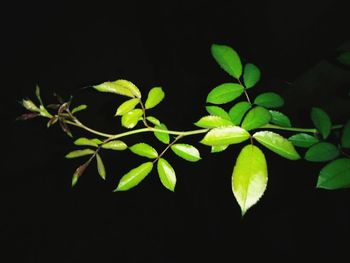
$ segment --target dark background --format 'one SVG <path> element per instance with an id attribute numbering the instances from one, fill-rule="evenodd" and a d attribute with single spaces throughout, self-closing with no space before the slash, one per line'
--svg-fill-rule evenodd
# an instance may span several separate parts
<path id="1" fill-rule="evenodd" d="M 184 130 L 193 128 L 192 124 L 203 115 L 206 95 L 213 87 L 230 79 L 216 64 L 210 54 L 210 44 L 215 43 L 226 44 L 236 48 L 244 62 L 253 62 L 261 68 L 262 79 L 259 85 L 251 91 L 251 96 L 267 90 L 279 92 L 287 99 L 284 111 L 290 115 L 295 126 L 310 126 L 309 111 L 312 106 L 322 106 L 329 112 L 336 123 L 344 122 L 349 115 L 349 70 L 335 62 L 338 47 L 349 39 L 348 9 L 332 1 L 306 1 L 302 4 L 290 1 L 239 4 L 234 1 L 139 1 L 115 1 L 114 5 L 91 5 L 87 3 L 75 6 L 68 2 L 29 2 L 3 5 L 1 20 L 2 61 L 4 65 L 2 75 L 1 102 L 3 158 L 1 177 L 2 213 L 1 235 L 12 263 L 21 257 L 26 262 L 188 262 L 199 262 L 206 259 L 212 262 L 227 262 L 242 258 L 248 260 L 257 257 L 263 259 L 277 258 L 281 260 L 305 257 L 340 258 L 348 254 L 348 239 L 350 232 L 350 194 L 348 190 L 331 191 L 318 190 L 314 187 L 321 164 L 312 164 L 302 161 L 292 162 L 265 151 L 269 167 L 269 185 L 262 200 L 242 218 L 231 191 L 231 175 L 233 164 L 241 146 L 231 147 L 223 153 L 211 155 L 206 147 L 199 146 L 204 160 L 194 164 L 180 160 L 169 152 L 167 158 L 176 169 L 178 181 L 175 194 L 165 190 L 160 183 L 155 171 L 138 187 L 126 193 L 112 193 L 120 177 L 130 169 L 141 163 L 142 159 L 127 152 L 112 154 L 102 153 L 108 171 L 106 183 L 100 179 L 93 164 L 81 178 L 75 190 L 70 187 L 72 173 L 79 164 L 80 160 L 64 160 L 64 155 L 73 149 L 72 140 L 55 127 L 47 129 L 42 118 L 20 123 L 13 120 L 24 111 L 17 102 L 24 97 L 34 98 L 35 84 L 40 84 L 44 101 L 52 104 L 54 91 L 66 98 L 73 93 L 76 104 L 87 103 L 90 109 L 80 115 L 82 120 L 92 127 L 109 132 L 116 132 L 122 130 L 113 115 L 118 104 L 123 101 L 118 97 L 80 89 L 84 86 L 122 78 L 131 79 L 145 94 L 153 86 L 162 86 L 166 93 L 166 100 L 152 112 L 173 129 Z M 149 134 L 126 139 L 128 144 L 145 140 L 160 149 L 164 147 Z M 201 136 L 185 139 L 189 143 L 196 143 Z M 72 129 L 76 136 L 88 136 L 82 131 Z"/>

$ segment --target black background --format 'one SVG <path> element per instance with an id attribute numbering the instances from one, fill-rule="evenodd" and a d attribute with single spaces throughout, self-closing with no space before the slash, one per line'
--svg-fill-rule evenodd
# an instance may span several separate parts
<path id="1" fill-rule="evenodd" d="M 89 126 L 109 132 L 121 131 L 120 124 L 112 115 L 122 99 L 113 95 L 100 94 L 91 90 L 80 90 L 84 86 L 122 78 L 132 80 L 145 94 L 153 86 L 162 86 L 166 93 L 166 100 L 152 112 L 173 129 L 184 130 L 193 128 L 192 124 L 203 115 L 206 95 L 213 87 L 230 79 L 217 65 L 210 55 L 210 44 L 215 43 L 226 44 L 236 48 L 244 62 L 253 62 L 261 68 L 262 79 L 259 85 L 251 91 L 251 97 L 267 89 L 284 95 L 286 102 L 285 112 L 289 113 L 295 125 L 310 126 L 309 109 L 313 106 L 323 106 L 336 122 L 344 122 L 349 115 L 349 71 L 334 61 L 338 47 L 349 38 L 348 10 L 334 1 L 309 1 L 299 5 L 294 1 L 286 1 L 240 4 L 234 1 L 154 1 L 126 2 L 116 1 L 113 5 L 85 3 L 75 6 L 68 2 L 28 2 L 3 6 L 1 20 L 3 76 L 1 102 L 3 158 L 1 178 L 2 208 L 1 236 L 13 261 L 20 257 L 26 262 L 181 262 L 199 262 L 206 259 L 212 262 L 225 262 L 243 259 L 261 258 L 298 259 L 305 256 L 331 258 L 348 255 L 348 239 L 350 232 L 349 190 L 327 191 L 314 189 L 321 164 L 312 164 L 302 161 L 292 162 L 265 151 L 269 166 L 269 184 L 263 199 L 241 219 L 239 208 L 232 195 L 230 183 L 233 164 L 241 146 L 231 147 L 223 153 L 211 155 L 206 147 L 199 146 L 204 160 L 193 164 L 182 161 L 170 153 L 166 157 L 176 169 L 178 181 L 175 194 L 165 190 L 154 171 L 139 187 L 124 193 L 111 193 L 121 176 L 143 160 L 127 152 L 114 154 L 102 153 L 108 172 L 106 183 L 100 179 L 93 164 L 86 172 L 74 190 L 70 186 L 72 172 L 80 164 L 79 160 L 64 160 L 63 156 L 73 148 L 72 140 L 55 127 L 47 129 L 42 119 L 18 123 L 13 120 L 24 111 L 17 102 L 24 97 L 34 98 L 35 85 L 39 82 L 44 100 L 48 103 L 55 102 L 54 91 L 66 98 L 73 93 L 76 103 L 87 103 L 90 109 L 79 115 Z M 140 135 L 127 139 L 128 144 L 146 140 L 160 150 L 164 147 L 150 135 Z M 73 129 L 75 136 L 89 136 L 84 132 Z M 184 140 L 195 144 L 201 136 Z"/>

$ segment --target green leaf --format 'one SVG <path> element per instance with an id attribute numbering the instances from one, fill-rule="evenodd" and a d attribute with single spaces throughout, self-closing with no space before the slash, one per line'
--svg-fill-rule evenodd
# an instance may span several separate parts
<path id="1" fill-rule="evenodd" d="M 224 126 L 232 126 L 232 125 L 231 121 L 229 121 L 218 116 L 213 116 L 209 115 L 211 116 L 205 116 L 195 123 L 194 124 L 199 127 L 206 128 L 212 128 Z"/>
<path id="2" fill-rule="evenodd" d="M 217 146 L 212 146 L 211 149 L 211 153 L 216 153 L 221 152 L 227 149 L 229 145 L 215 145 Z"/>
<path id="3" fill-rule="evenodd" d="M 284 127 L 292 127 L 290 120 L 286 115 L 278 111 L 271 110 L 269 111 L 272 117 L 271 119 L 271 123 L 272 123 L 279 126 Z"/>
<path id="4" fill-rule="evenodd" d="M 350 65 L 350 52 L 345 52 L 341 54 L 337 57 L 337 60 L 343 64 L 348 65 Z"/>
<path id="5" fill-rule="evenodd" d="M 322 135 L 323 139 L 326 139 L 329 135 L 331 130 L 332 124 L 330 119 L 327 113 L 323 110 L 319 108 L 315 107 L 313 107 L 311 111 L 311 117 L 312 121 L 316 128 L 320 133 Z"/>
<path id="6" fill-rule="evenodd" d="M 317 138 L 314 136 L 304 133 L 298 133 L 300 134 L 296 134 L 288 138 L 288 140 L 292 142 L 294 146 L 305 148 L 308 148 L 315 144 L 319 142 L 318 138 Z"/>
<path id="7" fill-rule="evenodd" d="M 114 191 L 114 192 L 119 191 L 126 191 L 134 187 L 140 183 L 152 170 L 153 166 L 153 162 L 146 162 L 135 168 L 131 170 L 121 178 L 117 187 Z"/>
<path id="8" fill-rule="evenodd" d="M 127 149 L 127 145 L 122 141 L 118 140 L 113 140 L 111 141 L 110 141 L 101 145 L 101 148 L 112 150 L 117 150 L 119 151 Z"/>
<path id="9" fill-rule="evenodd" d="M 41 112 L 41 111 L 31 100 L 27 99 L 23 99 L 21 103 L 24 108 L 32 112 Z"/>
<path id="10" fill-rule="evenodd" d="M 136 126 L 136 125 L 140 119 L 140 118 L 143 114 L 143 111 L 140 109 L 134 109 L 123 115 L 121 119 L 122 126 L 126 127 L 126 128 L 130 129 Z"/>
<path id="11" fill-rule="evenodd" d="M 206 102 L 209 103 L 218 104 L 222 104 L 230 102 L 237 98 L 243 93 L 244 89 L 240 84 L 234 83 L 225 83 L 216 87 L 210 91 L 207 97 Z"/>
<path id="12" fill-rule="evenodd" d="M 273 132 L 267 131 L 262 131 L 255 133 L 253 136 L 257 141 L 267 148 L 281 156 L 287 159 L 293 160 L 297 160 L 301 158 L 297 151 L 295 149 L 292 143 L 280 135 Z"/>
<path id="13" fill-rule="evenodd" d="M 97 167 L 98 171 L 99 174 L 102 179 L 105 180 L 106 176 L 106 174 L 105 167 L 101 158 L 99 154 L 96 154 Z"/>
<path id="14" fill-rule="evenodd" d="M 40 94 L 40 89 L 39 85 L 36 85 L 36 88 L 35 93 L 38 100 L 41 106 L 42 104 L 43 106 L 43 102 Z"/>
<path id="15" fill-rule="evenodd" d="M 165 159 L 161 158 L 158 161 L 157 168 L 160 180 L 165 187 L 171 191 L 174 191 L 176 183 L 176 176 L 175 172 L 173 168 Z"/>
<path id="16" fill-rule="evenodd" d="M 102 142 L 101 141 L 97 139 L 97 142 L 96 139 L 90 139 L 83 137 L 81 137 L 74 141 L 74 144 L 80 146 L 89 146 L 98 147 L 98 144 Z"/>
<path id="17" fill-rule="evenodd" d="M 104 92 L 113 93 L 129 97 L 134 97 L 141 98 L 141 94 L 138 88 L 131 82 L 127 80 L 120 79 L 120 80 L 104 82 L 104 83 L 94 86 L 95 89 L 101 92 Z"/>
<path id="18" fill-rule="evenodd" d="M 156 118 L 152 116 L 149 116 L 145 118 L 150 122 L 155 125 L 160 125 L 161 124 L 159 120 Z"/>
<path id="19" fill-rule="evenodd" d="M 246 140 L 250 137 L 250 134 L 245 130 L 240 127 L 236 126 L 228 126 L 226 127 L 220 127 L 210 130 L 200 142 L 200 143 L 211 146 L 223 145 L 236 144 L 242 142 Z"/>
<path id="20" fill-rule="evenodd" d="M 147 99 L 145 103 L 145 108 L 148 109 L 152 108 L 159 104 L 164 98 L 165 97 L 165 93 L 163 91 L 161 87 L 154 87 L 149 91 Z"/>
<path id="21" fill-rule="evenodd" d="M 341 146 L 344 148 L 350 148 L 350 119 L 345 125 L 342 133 L 341 142 Z"/>
<path id="22" fill-rule="evenodd" d="M 272 92 L 265 92 L 267 93 L 263 93 L 257 96 L 254 101 L 254 104 L 264 107 L 269 108 L 276 108 L 280 107 L 284 105 L 284 100 L 279 94 Z"/>
<path id="23" fill-rule="evenodd" d="M 247 63 L 244 68 L 243 80 L 244 80 L 245 87 L 248 89 L 256 85 L 256 84 L 260 79 L 261 74 L 259 68 L 253 64 L 249 63 Z"/>
<path id="24" fill-rule="evenodd" d="M 216 116 L 218 116 L 229 121 L 231 124 L 231 119 L 228 113 L 222 108 L 218 106 L 206 106 L 206 109 L 209 114 Z"/>
<path id="25" fill-rule="evenodd" d="M 132 151 L 130 152 L 132 152 L 136 154 L 147 158 L 154 159 L 158 157 L 158 154 L 156 150 L 151 146 L 145 143 L 138 143 L 128 148 Z"/>
<path id="26" fill-rule="evenodd" d="M 333 161 L 325 166 L 320 172 L 317 183 L 317 188 L 322 188 L 330 190 L 338 189 L 343 188 L 348 188 L 350 185 L 350 159 L 348 158 L 342 158 Z"/>
<path id="27" fill-rule="evenodd" d="M 269 123 L 271 119 L 271 115 L 268 110 L 262 107 L 258 106 L 250 110 L 246 115 L 242 123 L 241 127 L 246 130 L 250 130 L 259 128 Z"/>
<path id="28" fill-rule="evenodd" d="M 85 149 L 81 150 L 76 150 L 69 153 L 64 157 L 69 159 L 73 158 L 81 157 L 83 156 L 90 155 L 94 154 L 94 151 L 90 149 Z"/>
<path id="29" fill-rule="evenodd" d="M 305 159 L 309 161 L 316 162 L 323 162 L 332 160 L 336 158 L 340 153 L 338 148 L 333 144 L 326 142 L 321 142 L 314 145 L 310 148 L 308 150 L 305 155 Z"/>
<path id="30" fill-rule="evenodd" d="M 191 145 L 187 144 L 175 144 L 171 146 L 171 148 L 175 154 L 188 161 L 192 162 L 196 162 L 200 160 L 201 158 L 198 149 Z"/>
<path id="31" fill-rule="evenodd" d="M 154 134 L 157 139 L 165 144 L 169 144 L 170 140 L 170 137 L 168 133 L 160 132 L 156 132 L 158 131 L 154 132 Z M 165 124 L 159 124 L 161 125 L 156 125 L 155 128 L 158 129 L 166 131 L 168 130 Z"/>
<path id="32" fill-rule="evenodd" d="M 133 99 L 128 100 L 121 104 L 117 109 L 115 116 L 121 116 L 129 112 L 135 108 L 135 106 L 141 101 L 137 98 L 133 98 Z"/>
<path id="33" fill-rule="evenodd" d="M 237 159 L 233 170 L 232 177 L 232 190 L 237 201 L 240 206 L 242 213 L 242 217 L 247 211 L 247 210 L 257 203 L 264 193 L 267 185 L 268 177 L 267 165 L 265 157 L 262 151 L 257 147 L 253 145 L 246 145 L 241 151 Z"/>
<path id="34" fill-rule="evenodd" d="M 87 105 L 83 104 L 81 105 L 80 105 L 72 109 L 71 113 L 73 114 L 79 112 L 79 111 L 83 111 L 83 110 L 87 109 Z"/>
<path id="35" fill-rule="evenodd" d="M 245 114 L 251 107 L 251 106 L 248 102 L 244 101 L 240 102 L 239 102 L 232 107 L 229 112 L 229 115 L 234 125 L 239 125 L 241 122 Z"/>
<path id="36" fill-rule="evenodd" d="M 224 71 L 226 71 L 228 74 L 237 79 L 242 75 L 242 65 L 239 56 L 235 50 L 228 46 L 223 45 L 213 44 L 211 47 L 211 51 L 212 55 L 216 61 Z"/>

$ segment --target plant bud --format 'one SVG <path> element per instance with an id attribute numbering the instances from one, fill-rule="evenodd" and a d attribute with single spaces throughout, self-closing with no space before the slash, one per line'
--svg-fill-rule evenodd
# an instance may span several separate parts
<path id="1" fill-rule="evenodd" d="M 40 112 L 40 109 L 30 100 L 23 99 L 22 102 L 23 107 L 32 112 Z"/>

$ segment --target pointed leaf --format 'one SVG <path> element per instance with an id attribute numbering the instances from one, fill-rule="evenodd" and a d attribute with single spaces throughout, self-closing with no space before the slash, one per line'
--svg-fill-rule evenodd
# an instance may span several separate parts
<path id="1" fill-rule="evenodd" d="M 279 126 L 284 127 L 292 127 L 290 120 L 286 115 L 278 111 L 271 110 L 269 111 L 272 117 L 271 119 L 271 123 L 272 123 Z"/>
<path id="2" fill-rule="evenodd" d="M 260 79 L 261 74 L 259 68 L 253 64 L 249 63 L 247 63 L 244 68 L 243 80 L 244 80 L 245 87 L 248 89 L 256 85 L 256 84 Z"/>
<path id="3" fill-rule="evenodd" d="M 164 98 L 165 96 L 165 94 L 161 87 L 154 87 L 149 91 L 147 99 L 145 103 L 145 108 L 148 109 L 152 108 L 159 104 Z"/>
<path id="4" fill-rule="evenodd" d="M 156 118 L 152 116 L 149 116 L 145 118 L 150 122 L 155 125 L 160 125 L 161 124 L 159 120 Z"/>
<path id="5" fill-rule="evenodd" d="M 237 98 L 243 93 L 244 89 L 240 84 L 234 83 L 225 83 L 216 87 L 209 92 L 206 102 L 208 103 L 219 104 L 223 104 L 232 101 Z"/>
<path id="6" fill-rule="evenodd" d="M 345 125 L 342 133 L 341 142 L 341 146 L 344 148 L 350 148 L 350 119 Z"/>
<path id="7" fill-rule="evenodd" d="M 250 130 L 259 128 L 269 123 L 271 119 L 271 115 L 268 110 L 262 107 L 258 106 L 250 110 L 246 115 L 242 123 L 241 127 L 246 130 Z"/>
<path id="8" fill-rule="evenodd" d="M 296 134 L 288 138 L 288 140 L 292 142 L 294 146 L 305 148 L 308 148 L 315 144 L 319 142 L 318 138 L 314 136 L 304 133 L 298 133 L 300 134 Z"/>
<path id="9" fill-rule="evenodd" d="M 224 71 L 226 71 L 228 74 L 237 79 L 242 75 L 242 65 L 239 56 L 235 50 L 228 46 L 223 45 L 213 44 L 211 47 L 211 51 L 212 55 L 216 61 Z"/>
<path id="10" fill-rule="evenodd" d="M 262 196 L 265 191 L 267 184 L 268 178 L 268 174 L 266 160 L 264 155 L 262 151 L 257 147 L 253 145 L 246 145 L 241 151 L 237 159 L 233 170 L 232 177 L 232 190 L 237 201 L 241 208 L 242 214 L 243 216 L 247 210 L 257 203 Z"/>
<path id="11" fill-rule="evenodd" d="M 41 106 L 42 104 L 43 106 L 43 101 L 42 101 L 40 93 L 40 89 L 39 85 L 36 85 L 36 88 L 35 93 L 38 100 Z"/>
<path id="12" fill-rule="evenodd" d="M 73 188 L 77 183 L 79 178 L 84 172 L 90 163 L 90 160 L 88 160 L 88 161 L 78 167 L 75 171 L 72 177 L 72 181 L 71 184 Z"/>
<path id="13" fill-rule="evenodd" d="M 206 106 L 206 109 L 209 114 L 216 116 L 218 116 L 229 121 L 230 123 L 231 121 L 231 119 L 228 113 L 222 108 L 218 106 Z"/>
<path id="14" fill-rule="evenodd" d="M 125 96 L 141 98 L 141 94 L 138 88 L 131 82 L 127 80 L 120 79 L 120 80 L 104 82 L 104 83 L 94 86 L 95 89 L 101 92 L 104 92 L 113 93 Z"/>
<path id="15" fill-rule="evenodd" d="M 168 133 L 160 132 L 156 131 L 155 133 L 154 131 L 154 134 L 157 139 L 165 144 L 169 144 L 170 140 L 170 137 Z M 156 125 L 155 128 L 158 129 L 166 131 L 168 130 L 165 124 L 159 124 L 161 125 Z"/>
<path id="16" fill-rule="evenodd" d="M 175 144 L 171 146 L 171 148 L 175 154 L 188 161 L 193 162 L 199 161 L 201 158 L 198 149 L 191 145 L 187 144 Z"/>
<path id="17" fill-rule="evenodd" d="M 326 139 L 329 135 L 331 130 L 332 124 L 330 119 L 327 113 L 323 110 L 319 108 L 315 107 L 311 109 L 311 117 L 312 121 L 316 128 L 320 133 L 322 135 L 323 139 Z"/>
<path id="18" fill-rule="evenodd" d="M 122 126 L 126 127 L 126 128 L 130 129 L 136 126 L 136 125 L 140 119 L 140 118 L 143 114 L 143 111 L 140 109 L 134 109 L 123 115 L 121 119 Z"/>
<path id="19" fill-rule="evenodd" d="M 71 113 L 73 114 L 77 112 L 85 110 L 87 107 L 87 105 L 83 104 L 81 105 L 80 105 L 72 109 Z"/>
<path id="20" fill-rule="evenodd" d="M 215 128 L 209 131 L 205 136 L 200 143 L 211 146 L 222 145 L 236 144 L 242 142 L 246 140 L 250 137 L 250 134 L 245 130 L 240 127 L 236 126 L 229 126 L 225 127 L 221 127 Z"/>
<path id="21" fill-rule="evenodd" d="M 138 155 L 152 159 L 154 159 L 158 157 L 158 154 L 156 150 L 151 146 L 145 143 L 138 143 L 128 148 L 132 151 L 130 152 L 132 152 Z"/>
<path id="22" fill-rule="evenodd" d="M 121 104 L 117 109 L 115 116 L 121 116 L 129 112 L 135 108 L 135 106 L 141 101 L 137 98 L 133 98 L 133 99 L 128 100 Z"/>
<path id="23" fill-rule="evenodd" d="M 99 140 L 97 141 L 93 139 L 89 139 L 84 137 L 81 137 L 74 141 L 74 144 L 80 146 L 89 146 L 98 147 L 98 146 L 99 143 L 96 142 L 102 142 Z"/>
<path id="24" fill-rule="evenodd" d="M 206 128 L 212 128 L 224 126 L 232 126 L 232 125 L 231 121 L 224 119 L 218 116 L 205 116 L 195 123 L 194 124 L 199 127 Z"/>
<path id="25" fill-rule="evenodd" d="M 99 174 L 102 179 L 105 180 L 106 176 L 106 174 L 105 167 L 101 158 L 99 154 L 96 154 L 97 167 L 98 171 Z"/>
<path id="26" fill-rule="evenodd" d="M 284 105 L 284 100 L 281 96 L 276 93 L 272 92 L 265 92 L 267 93 L 263 93 L 257 96 L 254 101 L 254 104 L 264 107 L 269 108 L 276 108 L 280 107 Z"/>
<path id="27" fill-rule="evenodd" d="M 21 103 L 24 108 L 32 112 L 39 112 L 41 111 L 31 100 L 27 99 L 23 99 Z"/>
<path id="28" fill-rule="evenodd" d="M 288 159 L 293 160 L 297 160 L 301 158 L 297 151 L 295 149 L 292 143 L 280 135 L 273 132 L 267 131 L 262 131 L 255 133 L 253 136 L 256 140 L 267 148 L 281 156 Z"/>
<path id="29" fill-rule="evenodd" d="M 171 191 L 174 191 L 176 183 L 176 176 L 175 172 L 173 168 L 165 159 L 161 158 L 158 161 L 157 168 L 160 180 L 165 187 Z"/>
<path id="30" fill-rule="evenodd" d="M 337 60 L 343 64 L 348 65 L 350 65 L 350 52 L 345 52 L 341 54 L 337 57 Z"/>
<path id="31" fill-rule="evenodd" d="M 216 153 L 221 152 L 227 149 L 229 145 L 215 145 L 217 146 L 212 146 L 211 149 L 211 153 Z"/>
<path id="32" fill-rule="evenodd" d="M 94 151 L 90 149 L 85 149 L 81 150 L 76 150 L 69 153 L 64 157 L 69 159 L 73 158 L 81 157 L 83 156 L 90 155 L 94 154 Z"/>
<path id="33" fill-rule="evenodd" d="M 251 108 L 251 106 L 248 102 L 244 101 L 240 102 L 239 102 L 232 107 L 229 112 L 229 115 L 234 125 L 240 125 L 241 121 L 242 121 L 243 117 L 247 111 Z"/>
<path id="34" fill-rule="evenodd" d="M 131 170 L 121 178 L 117 187 L 114 191 L 114 192 L 119 191 L 125 191 L 130 189 L 134 187 L 140 183 L 151 171 L 153 167 L 153 163 L 151 162 L 146 162 L 135 168 Z"/>
<path id="35" fill-rule="evenodd" d="M 113 140 L 111 141 L 110 141 L 101 145 L 101 148 L 113 150 L 118 150 L 118 151 L 127 149 L 127 145 L 122 141 L 118 140 Z"/>
<path id="36" fill-rule="evenodd" d="M 330 190 L 350 187 L 350 159 L 348 158 L 342 158 L 333 161 L 325 166 L 320 172 L 317 183 L 317 188 L 322 188 Z"/>
<path id="37" fill-rule="evenodd" d="M 333 144 L 325 142 L 321 142 L 314 145 L 310 148 L 308 150 L 305 155 L 305 159 L 309 161 L 316 162 L 323 162 L 332 160 L 336 158 L 340 153 L 337 147 Z"/>

